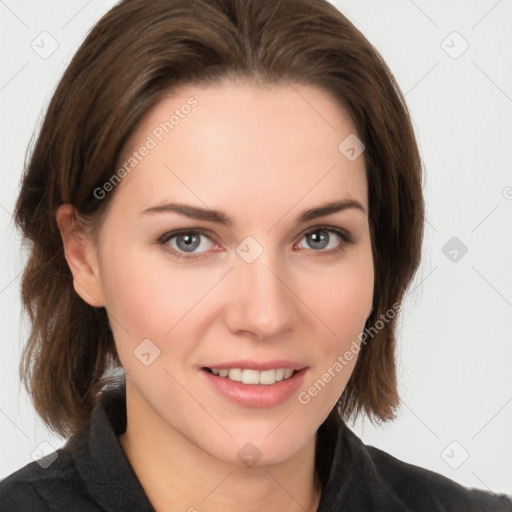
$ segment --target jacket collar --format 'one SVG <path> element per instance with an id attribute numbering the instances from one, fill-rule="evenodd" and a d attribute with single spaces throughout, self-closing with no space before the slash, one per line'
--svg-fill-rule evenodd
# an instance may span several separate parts
<path id="1" fill-rule="evenodd" d="M 317 512 L 333 512 L 341 510 L 349 510 L 371 512 L 397 512 L 404 509 L 404 505 L 384 481 L 367 447 L 347 426 L 340 418 L 334 409 L 318 430 L 316 452 L 316 467 L 319 472 L 324 472 L 323 491 Z"/>
<path id="2" fill-rule="evenodd" d="M 155 512 L 131 466 L 117 437 L 125 431 L 127 423 L 125 385 L 107 390 L 102 393 L 87 425 L 76 435 L 70 438 L 66 446 L 70 449 L 72 457 L 78 472 L 92 498 L 107 512 L 115 512 L 129 510 L 136 510 L 142 512 Z"/>
<path id="3" fill-rule="evenodd" d="M 116 512 L 120 510 L 136 510 L 142 512 L 155 512 L 127 458 L 117 437 L 125 432 L 127 423 L 125 385 L 105 390 L 101 395 L 99 401 L 85 427 L 69 439 L 66 446 L 70 451 L 78 472 L 92 498 L 107 512 Z M 404 505 L 384 486 L 367 448 L 355 434 L 338 417 L 337 419 L 334 409 L 318 430 L 315 461 L 317 475 L 322 485 L 322 494 L 317 512 L 333 512 L 341 509 L 373 511 L 400 510 Z"/>

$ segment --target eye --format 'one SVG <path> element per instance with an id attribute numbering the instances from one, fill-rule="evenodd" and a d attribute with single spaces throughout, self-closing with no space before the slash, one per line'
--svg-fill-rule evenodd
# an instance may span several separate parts
<path id="1" fill-rule="evenodd" d="M 189 258 L 209 251 L 216 247 L 216 245 L 211 238 L 201 231 L 197 230 L 181 230 L 167 233 L 159 239 L 159 243 L 166 246 L 166 248 L 178 257 Z"/>
<path id="2" fill-rule="evenodd" d="M 338 228 L 328 227 L 319 227 L 306 233 L 300 241 L 297 247 L 304 249 L 312 249 L 317 252 L 329 252 L 332 250 L 337 251 L 337 250 L 341 251 L 346 243 L 352 243 L 354 240 L 352 236 L 347 232 Z"/>
<path id="3" fill-rule="evenodd" d="M 196 259 L 206 257 L 208 252 L 217 250 L 220 247 L 214 241 L 210 235 L 199 229 L 183 229 L 166 233 L 157 240 L 163 247 L 175 257 L 187 259 Z M 321 226 L 306 232 L 295 247 L 302 249 L 311 249 L 317 253 L 322 253 L 331 254 L 343 251 L 346 245 L 355 241 L 355 237 L 346 231 L 339 228 L 328 226 Z"/>

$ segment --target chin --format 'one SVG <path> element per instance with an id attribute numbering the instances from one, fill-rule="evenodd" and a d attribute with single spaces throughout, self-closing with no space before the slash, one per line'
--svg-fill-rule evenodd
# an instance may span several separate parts
<path id="1" fill-rule="evenodd" d="M 259 467 L 283 463 L 296 455 L 302 450 L 306 449 L 309 441 L 314 440 L 315 429 L 311 428 L 311 432 L 307 431 L 302 427 L 283 424 L 283 429 L 279 432 L 280 427 L 273 426 L 274 430 L 263 427 L 259 432 L 255 432 L 253 427 L 248 432 L 240 433 L 227 441 L 221 441 L 209 446 L 203 446 L 203 450 L 212 456 L 228 464 L 249 467 Z M 297 432 L 293 436 L 291 432 Z"/>

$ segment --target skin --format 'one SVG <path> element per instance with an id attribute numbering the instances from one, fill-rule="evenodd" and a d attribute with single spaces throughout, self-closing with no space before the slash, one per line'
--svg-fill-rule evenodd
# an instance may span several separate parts
<path id="1" fill-rule="evenodd" d="M 318 87 L 299 85 L 264 86 L 244 81 L 225 81 L 203 89 L 187 85 L 161 101 L 141 120 L 129 142 L 129 151 L 141 146 L 154 129 L 193 95 L 199 103 L 116 187 L 110 208 L 96 238 L 72 235 L 72 206 L 62 205 L 56 215 L 77 293 L 92 306 L 106 307 L 120 359 L 127 374 L 127 430 L 119 440 L 155 510 L 239 511 L 241 502 L 245 511 L 316 510 L 320 496 L 314 485 L 315 433 L 340 397 L 356 362 L 356 356 L 307 404 L 300 404 L 296 395 L 276 407 L 254 409 L 233 403 L 207 385 L 199 367 L 243 358 L 257 360 L 290 359 L 308 366 L 301 392 L 312 386 L 351 345 L 363 329 L 372 305 L 374 274 L 368 219 L 367 186 L 363 156 L 351 162 L 337 149 L 341 141 L 356 132 L 350 117 L 328 93 Z M 232 225 L 192 219 L 173 212 L 141 214 L 144 209 L 169 202 L 222 211 L 232 220 Z M 157 241 L 163 234 L 182 228 L 208 231 L 193 259 L 181 259 L 170 251 L 180 252 L 175 238 L 163 244 Z M 301 212 L 332 202 L 347 199 L 358 201 L 364 209 L 350 208 L 303 222 L 296 221 Z M 355 240 L 349 244 L 330 231 L 328 249 L 318 249 L 306 235 L 325 225 L 348 231 Z M 263 253 L 251 264 L 238 255 L 235 248 L 249 235 L 263 248 Z M 146 367 L 133 353 L 143 339 L 149 339 L 160 349 L 160 356 Z M 236 454 L 249 441 L 262 453 L 256 466 L 246 467 Z"/>

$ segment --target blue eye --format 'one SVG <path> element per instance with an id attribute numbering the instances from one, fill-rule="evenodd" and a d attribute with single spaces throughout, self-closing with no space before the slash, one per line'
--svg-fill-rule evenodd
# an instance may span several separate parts
<path id="1" fill-rule="evenodd" d="M 207 235 L 200 231 L 196 230 L 182 230 L 165 234 L 160 240 L 161 244 L 167 245 L 170 250 L 178 257 L 191 258 L 195 255 L 204 253 L 210 251 L 215 244 Z"/>
<path id="2" fill-rule="evenodd" d="M 202 259 L 207 257 L 207 253 L 219 249 L 218 245 L 209 234 L 199 229 L 182 229 L 166 233 L 157 240 L 162 246 L 176 258 L 191 259 Z M 294 247 L 295 248 L 310 250 L 314 253 L 327 255 L 342 252 L 347 244 L 353 243 L 355 240 L 354 236 L 344 230 L 329 226 L 322 226 L 308 230 Z"/>
<path id="3" fill-rule="evenodd" d="M 313 252 L 328 254 L 342 252 L 347 244 L 355 243 L 355 237 L 346 231 L 345 230 L 330 226 L 321 226 L 310 230 L 302 237 L 299 246 L 302 249 L 313 249 Z M 305 246 L 301 244 L 304 239 L 307 245 Z"/>
<path id="4" fill-rule="evenodd" d="M 311 249 L 320 250 L 329 249 L 333 248 L 337 246 L 339 242 L 339 235 L 333 233 L 327 230 L 318 230 L 307 233 L 303 238 Z"/>

